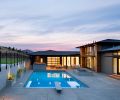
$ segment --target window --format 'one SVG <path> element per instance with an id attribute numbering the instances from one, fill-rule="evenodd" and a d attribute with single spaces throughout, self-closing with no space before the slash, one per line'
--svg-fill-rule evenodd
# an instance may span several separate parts
<path id="1" fill-rule="evenodd" d="M 43 63 L 43 59 L 42 57 L 40 62 Z"/>
<path id="2" fill-rule="evenodd" d="M 117 73 L 117 58 L 113 58 L 113 73 Z"/>
<path id="3" fill-rule="evenodd" d="M 47 57 L 47 64 L 48 66 L 53 65 L 51 66 L 56 66 L 60 64 L 60 57 Z"/>
<path id="4" fill-rule="evenodd" d="M 66 66 L 66 57 L 62 57 L 62 66 Z"/>
<path id="5" fill-rule="evenodd" d="M 120 51 L 118 51 L 118 55 L 120 55 Z"/>
<path id="6" fill-rule="evenodd" d="M 70 63 L 70 57 L 67 57 L 67 66 L 72 66 L 70 65 L 71 61 Z"/>
<path id="7" fill-rule="evenodd" d="M 79 57 L 76 57 L 76 65 L 79 65 Z"/>
<path id="8" fill-rule="evenodd" d="M 76 61 L 75 57 L 71 57 L 71 65 L 74 66 L 76 64 L 75 59 Z"/>
<path id="9" fill-rule="evenodd" d="M 113 52 L 113 55 L 118 55 L 118 53 L 117 52 Z"/>
<path id="10" fill-rule="evenodd" d="M 39 56 L 36 56 L 35 59 L 35 63 L 43 63 L 43 58 Z"/>

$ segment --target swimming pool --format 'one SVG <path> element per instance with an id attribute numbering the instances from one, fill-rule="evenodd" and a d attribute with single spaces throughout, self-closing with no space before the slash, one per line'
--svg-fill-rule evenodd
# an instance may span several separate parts
<path id="1" fill-rule="evenodd" d="M 64 71 L 41 71 L 37 72 L 33 72 L 29 78 L 25 85 L 26 88 L 55 88 L 55 82 L 59 82 L 61 84 L 62 88 L 83 88 L 88 87 L 87 85 L 73 77 L 71 75 Z"/>

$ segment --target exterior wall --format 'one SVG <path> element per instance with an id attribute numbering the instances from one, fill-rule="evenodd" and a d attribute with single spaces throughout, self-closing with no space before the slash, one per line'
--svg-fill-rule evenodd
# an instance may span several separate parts
<path id="1" fill-rule="evenodd" d="M 120 42 L 96 42 L 89 44 L 78 47 L 80 48 L 80 63 L 81 67 L 85 68 L 89 68 L 97 72 L 102 72 L 110 74 L 113 73 L 113 57 L 112 53 L 107 53 L 103 54 L 103 52 L 101 55 L 100 51 L 106 49 L 116 46 L 120 45 Z M 117 63 L 117 67 L 120 66 L 120 64 L 118 64 Z M 116 69 L 118 70 L 119 69 L 120 71 L 120 68 L 118 68 Z M 109 56 L 110 54 L 111 56 L 111 57 Z M 118 61 L 116 62 L 119 63 Z M 90 65 L 95 65 L 93 66 Z M 118 57 L 116 58 L 118 59 Z M 114 56 L 115 58 L 115 55 Z M 119 58 L 120 60 L 120 57 Z M 92 64 L 93 63 L 95 64 Z"/>
<path id="2" fill-rule="evenodd" d="M 99 57 L 98 52 L 99 50 L 98 45 L 94 44 L 92 45 L 84 46 L 80 48 L 80 56 L 81 54 L 80 59 L 80 63 L 81 67 L 85 68 L 89 68 L 97 72 L 99 72 L 98 64 L 99 66 L 98 62 L 99 64 Z"/>
<path id="3" fill-rule="evenodd" d="M 101 50 L 101 46 L 96 44 L 95 47 L 95 54 L 96 60 L 95 71 L 97 72 L 101 72 L 101 62 L 100 64 L 101 60 L 101 57 L 99 51 Z"/>
<path id="4" fill-rule="evenodd" d="M 5 65 L 2 65 L 2 69 L 0 73 L 0 91 L 6 87 L 6 83 L 8 71 L 9 71 L 7 67 L 7 71 L 5 68 Z M 18 68 L 19 67 L 15 66 L 16 67 L 12 66 L 10 71 L 12 71 L 10 72 L 16 75 L 17 73 Z M 23 65 L 23 63 L 21 66 L 22 69 Z"/>
<path id="5" fill-rule="evenodd" d="M 105 53 L 101 54 L 101 72 L 108 74 L 112 74 L 113 73 L 113 69 L 112 64 L 113 66 L 112 61 L 112 56 L 111 55 L 113 54 L 109 53 Z"/>
<path id="6" fill-rule="evenodd" d="M 85 53 L 85 49 L 86 48 L 82 47 L 80 49 L 80 63 L 81 67 L 83 67 L 84 69 L 85 65 L 85 56 L 84 58 Z"/>
<path id="7" fill-rule="evenodd" d="M 102 68 L 101 69 L 102 65 L 101 62 L 104 62 L 101 57 L 101 54 L 98 52 L 101 50 L 102 46 L 99 44 L 95 44 L 91 45 L 83 46 L 80 48 L 80 56 L 81 54 L 80 58 L 80 60 L 81 58 L 80 63 L 83 68 L 88 68 L 97 72 L 101 72 Z"/>

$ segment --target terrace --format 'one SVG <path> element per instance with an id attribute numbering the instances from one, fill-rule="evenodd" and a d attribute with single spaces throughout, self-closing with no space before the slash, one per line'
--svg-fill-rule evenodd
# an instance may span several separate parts
<path id="1" fill-rule="evenodd" d="M 84 68 L 85 71 L 81 71 L 74 69 L 65 69 L 65 73 L 66 72 L 77 79 L 77 80 L 82 82 L 88 86 L 89 87 L 81 88 L 63 88 L 62 93 L 60 94 L 56 92 L 55 88 L 43 88 L 45 87 L 37 88 L 26 88 L 25 84 L 29 79 L 31 75 L 33 72 L 33 70 L 30 70 L 29 68 L 30 63 L 29 56 L 24 53 L 17 50 L 10 49 L 6 48 L 3 50 L 3 48 L 1 48 L 1 60 L 0 60 L 2 64 L 1 63 L 0 82 L 0 100 L 34 100 L 32 99 L 41 100 L 87 100 L 89 97 L 89 100 L 118 100 L 118 98 L 120 98 L 119 92 L 120 94 L 120 81 L 112 78 L 105 74 L 101 73 L 97 73 L 88 69 Z M 6 79 L 7 81 L 9 71 L 10 73 L 14 73 L 15 77 L 15 79 L 14 84 L 10 85 L 10 84 L 6 86 Z M 18 78 L 18 74 L 19 67 L 22 69 L 26 68 L 25 69 L 27 70 L 23 70 L 20 76 Z M 3 52 L 6 51 L 6 54 Z M 53 69 L 56 70 L 60 70 L 58 69 Z"/>
<path id="2" fill-rule="evenodd" d="M 26 88 L 25 89 L 24 84 L 30 75 L 31 75 L 32 71 L 28 71 L 20 78 L 22 79 L 17 80 L 16 84 L 15 85 L 9 88 L 4 89 L 0 94 L 0 100 L 34 100 L 32 99 L 41 100 L 88 100 L 89 97 L 89 100 L 118 100 L 118 98 L 120 98 L 119 92 L 120 94 L 120 81 L 118 80 L 113 79 L 103 74 L 100 74 L 93 72 L 92 71 L 93 75 L 89 76 L 79 75 L 72 70 L 68 70 L 70 71 L 67 71 L 79 80 L 80 80 L 89 86 L 89 88 L 77 88 L 71 89 L 73 88 L 63 89 L 63 90 L 61 94 L 58 94 L 55 90 L 54 88 L 42 88 L 38 89 L 34 88 Z"/>

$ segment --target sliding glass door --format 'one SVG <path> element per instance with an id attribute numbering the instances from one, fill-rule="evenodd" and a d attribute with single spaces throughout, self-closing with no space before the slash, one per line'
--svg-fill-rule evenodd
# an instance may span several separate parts
<path id="1" fill-rule="evenodd" d="M 118 60 L 118 74 L 120 74 L 120 57 Z"/>
<path id="2" fill-rule="evenodd" d="M 117 74 L 117 58 L 113 58 L 113 73 L 116 74 Z"/>
<path id="3" fill-rule="evenodd" d="M 116 74 L 120 74 L 120 58 L 113 58 L 113 73 Z"/>

